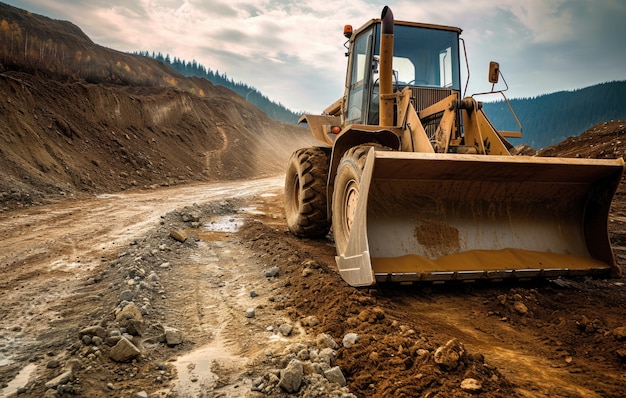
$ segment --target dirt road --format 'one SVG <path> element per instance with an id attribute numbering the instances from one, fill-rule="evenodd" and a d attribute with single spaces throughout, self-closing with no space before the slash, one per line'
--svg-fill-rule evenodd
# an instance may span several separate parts
<path id="1" fill-rule="evenodd" d="M 388 285 L 366 290 L 348 287 L 335 271 L 332 241 L 297 240 L 287 232 L 282 213 L 282 177 L 237 182 L 205 184 L 110 195 L 1 213 L 0 339 L 1 396 L 38 396 L 69 393 L 81 396 L 191 396 L 288 396 L 272 379 L 296 354 L 287 354 L 295 347 L 311 347 L 322 332 L 340 344 L 332 364 L 340 367 L 350 392 L 358 396 L 469 396 L 478 391 L 482 397 L 518 396 L 539 397 L 621 397 L 626 386 L 626 288 L 623 280 L 569 280 L 481 285 L 413 286 Z M 130 362 L 116 362 L 109 358 L 110 346 L 80 339 L 80 330 L 97 324 L 111 330 L 124 297 L 142 306 L 144 332 L 132 338 L 143 353 Z M 448 366 L 436 365 L 433 353 L 455 338 L 461 350 L 458 363 Z M 176 328 L 183 335 L 181 344 L 165 344 L 157 338 L 165 326 Z M 45 386 L 71 366 L 74 378 L 52 388 Z M 359 335 L 357 344 L 344 348 L 340 343 L 349 332 Z M 310 379 L 295 396 L 315 396 Z M 324 385 L 334 396 L 348 396 L 346 389 Z M 187 238 L 183 243 L 172 238 L 171 231 L 181 231 Z M 471 379 L 481 387 L 476 391 L 461 386 Z M 265 380 L 266 391 L 259 387 L 259 380 Z"/>

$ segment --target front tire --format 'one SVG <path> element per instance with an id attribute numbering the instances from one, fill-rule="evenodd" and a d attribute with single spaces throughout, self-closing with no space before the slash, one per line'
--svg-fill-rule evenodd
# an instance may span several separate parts
<path id="1" fill-rule="evenodd" d="M 362 173 L 368 153 L 371 147 L 377 145 L 361 145 L 349 149 L 343 156 L 339 164 L 334 185 L 332 204 L 332 226 L 336 249 L 338 255 L 344 254 L 346 249 L 350 233 L 356 214 L 356 207 L 360 193 L 359 190 Z"/>
<path id="2" fill-rule="evenodd" d="M 293 153 L 289 161 L 285 178 L 285 185 L 284 190 L 286 219 L 289 230 L 298 237 L 317 238 L 326 236 L 330 229 L 327 211 L 327 199 L 326 188 L 329 166 L 329 152 L 324 148 L 313 147 L 299 149 Z"/>

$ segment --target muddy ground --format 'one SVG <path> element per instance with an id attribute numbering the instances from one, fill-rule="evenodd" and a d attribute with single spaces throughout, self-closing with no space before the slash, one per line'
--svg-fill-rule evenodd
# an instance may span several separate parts
<path id="1" fill-rule="evenodd" d="M 319 335 L 328 334 L 338 343 L 331 366 L 339 366 L 348 386 L 306 378 L 295 396 L 429 396 L 620 397 L 626 385 L 625 358 L 626 280 L 565 279 L 527 282 L 434 286 L 384 285 L 371 290 L 348 287 L 339 276 L 334 265 L 332 240 L 299 240 L 290 235 L 283 220 L 281 177 L 243 182 L 203 184 L 108 195 L 4 213 L 1 223 L 3 234 L 0 335 L 3 397 L 18 392 L 20 396 L 168 396 L 288 396 L 276 380 L 296 351 L 318 352 Z M 109 333 L 121 327 L 116 315 L 124 298 L 137 304 L 143 311 L 141 335 L 128 336 L 142 352 L 124 363 L 111 360 L 112 347 L 105 341 L 86 341 L 79 331 L 98 324 Z M 448 366 L 434 363 L 435 350 L 456 338 L 463 352 L 459 361 Z M 182 335 L 181 343 L 170 345 L 161 337 L 165 328 L 176 328 Z M 342 339 L 350 332 L 360 336 L 355 345 L 343 348 Z M 49 383 L 70 368 L 72 377 L 51 388 Z M 481 386 L 477 391 L 460 388 L 466 379 L 474 379 Z M 172 238 L 172 231 L 179 231 L 188 238 L 183 243 Z M 293 328 L 287 335 L 279 331 L 282 324 Z M 615 248 L 622 263 L 624 250 L 619 244 Z M 248 309 L 254 309 L 254 317 L 246 317 Z M 267 276 L 275 266 L 279 272 Z"/>

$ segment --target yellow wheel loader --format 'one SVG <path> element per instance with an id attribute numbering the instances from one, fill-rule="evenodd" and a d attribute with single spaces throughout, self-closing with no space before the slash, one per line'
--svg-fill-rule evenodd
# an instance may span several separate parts
<path id="1" fill-rule="evenodd" d="M 461 98 L 459 28 L 394 20 L 391 10 L 385 6 L 380 19 L 373 19 L 355 31 L 348 24 L 343 32 L 349 43 L 345 95 L 319 115 L 304 115 L 300 121 L 307 123 L 320 145 L 295 151 L 288 164 L 285 180 L 285 208 L 288 227 L 296 236 L 312 238 L 325 236 L 332 230 L 337 252 L 336 260 L 341 276 L 351 286 L 368 286 L 380 282 L 438 281 L 546 277 L 586 275 L 618 276 L 621 269 L 615 262 L 607 231 L 609 208 L 624 169 L 623 159 L 607 160 L 511 156 L 513 147 L 504 137 L 520 136 L 521 132 L 499 132 L 491 124 L 474 97 Z M 491 63 L 489 81 L 495 85 L 500 74 L 497 64 Z"/>

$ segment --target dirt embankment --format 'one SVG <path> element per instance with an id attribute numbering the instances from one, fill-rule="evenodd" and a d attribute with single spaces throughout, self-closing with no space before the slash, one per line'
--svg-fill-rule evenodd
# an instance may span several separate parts
<path id="1" fill-rule="evenodd" d="M 71 195 L 77 192 L 95 193 L 195 181 L 240 179 L 280 173 L 285 166 L 287 158 L 292 150 L 311 141 L 309 132 L 301 127 L 286 125 L 270 120 L 261 112 L 230 91 L 212 85 L 206 81 L 197 83 L 205 93 L 204 97 L 172 88 L 107 86 L 80 82 L 60 82 L 20 72 L 6 71 L 0 74 L 0 202 L 5 206 L 28 205 L 56 195 Z"/>
<path id="2" fill-rule="evenodd" d="M 56 197 L 74 195 L 81 192 L 93 193 L 176 184 L 193 181 L 228 180 L 270 175 L 281 172 L 292 150 L 312 143 L 312 137 L 306 128 L 275 122 L 234 92 L 201 79 L 184 77 L 156 60 L 116 51 L 95 44 L 76 26 L 69 22 L 54 20 L 0 3 L 0 209 L 26 206 Z"/>

